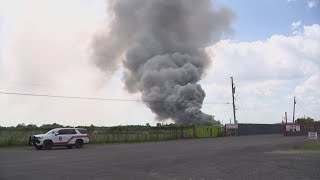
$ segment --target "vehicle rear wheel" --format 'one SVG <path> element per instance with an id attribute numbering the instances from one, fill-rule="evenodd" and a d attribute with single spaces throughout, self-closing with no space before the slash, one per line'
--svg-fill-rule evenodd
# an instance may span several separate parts
<path id="1" fill-rule="evenodd" d="M 53 146 L 53 145 L 52 141 L 45 141 L 43 145 L 44 149 L 47 150 L 51 150 Z"/>
<path id="2" fill-rule="evenodd" d="M 81 148 L 82 147 L 84 143 L 83 144 L 83 140 L 79 139 L 77 141 L 76 139 L 75 146 L 77 148 Z"/>
<path id="3" fill-rule="evenodd" d="M 38 150 L 42 150 L 43 146 L 40 145 L 40 146 L 35 145 L 35 148 Z"/>

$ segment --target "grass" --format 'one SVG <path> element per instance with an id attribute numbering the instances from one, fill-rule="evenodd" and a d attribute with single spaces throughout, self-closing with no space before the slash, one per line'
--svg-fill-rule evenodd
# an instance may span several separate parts
<path id="1" fill-rule="evenodd" d="M 320 141 L 316 141 L 315 143 L 309 144 L 303 147 L 302 150 L 316 151 L 320 151 Z"/>
<path id="2" fill-rule="evenodd" d="M 44 132 L 40 131 L 0 131 L 0 147 L 11 146 L 23 146 L 28 145 L 29 136 L 33 134 L 41 134 Z"/>

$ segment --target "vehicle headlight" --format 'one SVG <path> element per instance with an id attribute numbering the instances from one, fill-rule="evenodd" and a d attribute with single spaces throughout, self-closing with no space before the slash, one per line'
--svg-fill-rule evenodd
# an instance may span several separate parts
<path id="1" fill-rule="evenodd" d="M 38 139 L 42 139 L 44 137 L 37 137 Z"/>

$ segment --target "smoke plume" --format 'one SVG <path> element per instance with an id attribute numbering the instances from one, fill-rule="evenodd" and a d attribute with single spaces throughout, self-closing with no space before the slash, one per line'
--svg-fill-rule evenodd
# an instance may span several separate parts
<path id="1" fill-rule="evenodd" d="M 204 50 L 205 47 L 217 41 L 226 33 L 230 32 L 230 24 L 234 16 L 231 10 L 227 8 L 222 8 L 214 10 L 212 1 L 208 0 L 108 0 L 108 11 L 111 19 L 108 30 L 98 34 L 94 37 L 93 46 L 93 55 L 95 64 L 104 71 L 109 72 L 114 72 L 121 64 L 125 67 L 124 77 L 125 87 L 130 93 L 141 92 L 143 101 L 157 116 L 158 120 L 172 119 L 178 124 L 212 124 L 216 123 L 211 115 L 206 114 L 201 111 L 202 106 L 205 96 L 205 92 L 197 82 L 200 80 L 209 64 L 210 60 Z"/>

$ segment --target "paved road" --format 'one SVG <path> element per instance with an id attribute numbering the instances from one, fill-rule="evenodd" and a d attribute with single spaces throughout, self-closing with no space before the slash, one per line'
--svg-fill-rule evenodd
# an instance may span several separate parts
<path id="1" fill-rule="evenodd" d="M 49 151 L 37 151 L 30 147 L 16 148 L 0 148 L 0 179 L 92 179 L 198 179 L 218 179 L 222 180 L 235 179 L 255 179 L 262 180 L 279 179 L 283 180 L 288 179 L 292 180 L 297 179 L 320 179 L 320 153 L 314 152 L 297 152 L 293 153 L 283 150 L 307 142 L 306 137 L 283 137 L 280 135 L 261 135 L 259 136 L 248 136 L 210 139 L 196 139 L 175 141 L 144 143 L 130 144 L 96 145 L 90 145 L 85 148 L 79 149 L 67 149 L 61 148 Z"/>

